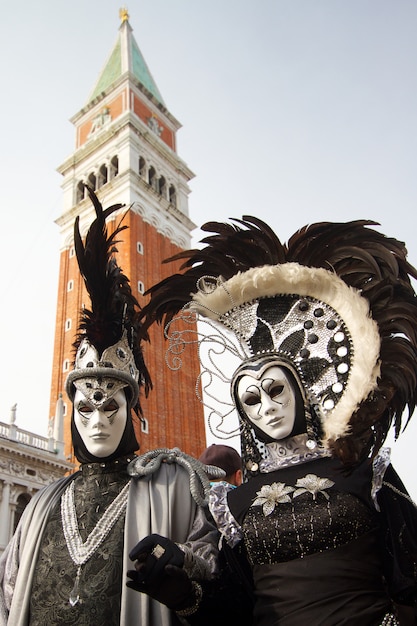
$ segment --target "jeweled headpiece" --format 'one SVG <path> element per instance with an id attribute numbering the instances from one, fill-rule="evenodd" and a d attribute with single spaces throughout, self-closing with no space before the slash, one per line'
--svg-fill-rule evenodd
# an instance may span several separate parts
<path id="1" fill-rule="evenodd" d="M 76 351 L 74 368 L 67 377 L 66 388 L 68 395 L 72 400 L 77 387 L 97 409 L 122 388 L 126 388 L 129 405 L 139 414 L 140 410 L 139 395 L 139 386 L 144 385 L 146 394 L 151 385 L 150 378 L 143 359 L 141 341 L 148 337 L 139 320 L 139 305 L 132 293 L 128 279 L 117 264 L 115 257 L 117 237 L 127 226 L 120 225 L 108 236 L 106 218 L 124 205 L 116 204 L 104 210 L 92 190 L 86 185 L 88 193 L 96 212 L 96 218 L 90 226 L 84 245 L 79 229 L 79 217 L 74 222 L 74 241 L 78 264 L 91 300 L 91 309 L 84 308 L 74 347 Z"/>
<path id="2" fill-rule="evenodd" d="M 376 323 L 370 318 L 368 302 L 334 274 L 322 268 L 308 268 L 294 262 L 280 265 L 255 268 L 239 273 L 224 283 L 220 280 L 213 290 L 195 292 L 190 308 L 222 324 L 237 336 L 248 358 L 259 355 L 279 356 L 291 364 L 298 374 L 305 389 L 309 404 L 314 407 L 321 419 L 324 442 L 346 434 L 350 417 L 361 401 L 375 388 L 379 371 L 379 356 L 380 340 Z"/>
<path id="3" fill-rule="evenodd" d="M 401 426 L 401 415 L 407 405 L 411 416 L 416 402 L 417 366 L 417 301 L 409 276 L 417 277 L 417 271 L 407 263 L 405 245 L 370 228 L 374 222 L 320 223 L 302 228 L 284 246 L 267 225 L 254 217 L 245 217 L 232 224 L 209 223 L 201 228 L 217 233 L 202 240 L 206 247 L 181 253 L 174 258 L 184 258 L 183 273 L 175 275 L 151 289 L 151 301 L 144 311 L 148 322 L 164 318 L 170 328 L 173 316 L 181 310 L 183 316 L 192 311 L 218 329 L 220 334 L 235 337 L 241 362 L 267 353 L 287 362 L 300 379 L 310 406 L 320 420 L 322 444 L 350 464 L 379 449 L 393 421 L 398 436 Z M 179 354 L 187 338 L 175 332 L 168 332 L 172 344 L 171 353 Z M 212 331 L 207 341 L 221 344 Z M 198 340 L 201 345 L 207 338 Z"/>

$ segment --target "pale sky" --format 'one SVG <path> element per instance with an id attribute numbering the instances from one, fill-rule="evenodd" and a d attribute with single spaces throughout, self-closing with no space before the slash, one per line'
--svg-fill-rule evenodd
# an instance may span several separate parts
<path id="1" fill-rule="evenodd" d="M 170 112 L 184 124 L 178 135 L 178 153 L 197 176 L 191 181 L 190 216 L 198 226 L 210 219 L 218 220 L 252 214 L 268 222 L 284 241 L 305 223 L 369 218 L 379 222 L 384 233 L 406 241 L 412 263 L 417 264 L 417 244 L 415 240 L 417 194 L 416 171 L 417 135 L 417 3 L 413 0 L 158 0 L 147 2 L 135 0 L 127 4 L 134 35 Z M 2 145 L 0 195 L 3 261 L 1 265 L 2 303 L 0 314 L 3 363 L 1 370 L 0 421 L 8 422 L 12 404 L 17 403 L 17 425 L 45 436 L 47 429 L 60 240 L 54 220 L 62 213 L 61 178 L 55 169 L 73 152 L 76 138 L 69 118 L 82 108 L 115 42 L 119 25 L 118 11 L 122 3 L 112 0 L 20 0 L 18 13 L 4 0 L 0 0 L 0 70 L 3 81 L 0 103 L 0 134 Z M 417 484 L 412 439 L 417 440 L 417 414 L 393 450 L 394 465 L 416 500 Z"/>

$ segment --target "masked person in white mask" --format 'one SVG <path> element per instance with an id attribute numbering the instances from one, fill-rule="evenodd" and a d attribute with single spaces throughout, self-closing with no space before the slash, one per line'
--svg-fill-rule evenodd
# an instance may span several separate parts
<path id="1" fill-rule="evenodd" d="M 343 625 L 386 626 L 415 624 L 417 613 L 417 510 L 391 465 L 384 441 L 392 425 L 398 437 L 405 409 L 411 417 L 417 400 L 417 298 L 410 279 L 417 278 L 417 271 L 408 263 L 405 245 L 371 228 L 373 222 L 319 223 L 303 227 L 285 244 L 259 219 L 247 216 L 230 223 L 207 223 L 201 230 L 211 233 L 203 238 L 203 247 L 176 256 L 183 261 L 182 271 L 152 288 L 152 299 L 144 311 L 148 323 L 163 319 L 168 340 L 167 361 L 178 354 L 178 346 L 198 345 L 210 427 L 224 438 L 233 430 L 228 424 L 236 407 L 245 482 L 236 488 L 221 482 L 212 485 L 209 508 L 222 534 L 223 551 L 253 596 L 253 623 L 257 626 L 338 626 Z M 177 330 L 176 321 L 196 317 L 198 330 Z"/>
<path id="2" fill-rule="evenodd" d="M 139 446 L 132 422 L 132 410 L 140 416 L 139 390 L 149 391 L 151 383 L 140 346 L 146 335 L 139 321 L 139 306 L 131 291 L 128 279 L 117 265 L 114 246 L 123 226 L 108 235 L 105 218 L 123 207 L 117 204 L 104 211 L 94 193 L 88 189 L 96 214 L 83 244 L 76 219 L 74 235 L 78 264 L 91 300 L 91 306 L 83 311 L 75 346 L 75 365 L 67 379 L 66 390 L 73 404 L 71 430 L 74 453 L 81 466 L 76 473 L 49 486 L 35 495 L 27 507 L 15 534 L 0 561 L 0 624 L 16 626 L 74 625 L 169 626 L 180 623 L 182 609 L 187 614 L 198 602 L 200 581 L 212 578 L 216 572 L 217 532 L 207 521 L 203 508 L 204 490 L 209 484 L 200 463 L 176 450 L 136 457 Z M 126 585 L 127 571 L 133 566 L 128 554 L 139 541 L 150 536 L 153 549 L 151 559 L 161 567 L 171 563 L 185 580 L 178 586 L 175 579 L 169 581 L 167 593 L 161 586 L 160 592 L 170 608 Z M 190 476 L 194 487 L 190 490 Z"/>

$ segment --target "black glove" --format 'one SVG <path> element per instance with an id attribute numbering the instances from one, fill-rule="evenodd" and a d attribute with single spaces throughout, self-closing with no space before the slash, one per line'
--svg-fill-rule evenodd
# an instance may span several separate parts
<path id="1" fill-rule="evenodd" d="M 139 542 L 129 553 L 129 557 L 132 561 L 136 561 L 135 566 L 137 576 L 137 580 L 149 584 L 153 582 L 164 573 L 164 567 L 168 564 L 181 568 L 184 563 L 184 554 L 180 548 L 172 541 L 158 534 L 151 534 Z"/>
<path id="2" fill-rule="evenodd" d="M 126 583 L 128 587 L 146 594 L 174 610 L 192 604 L 194 600 L 194 591 L 192 583 L 187 574 L 182 568 L 184 561 L 184 554 L 176 544 L 170 540 L 157 534 L 152 534 L 138 543 L 129 554 L 130 559 L 135 562 L 135 570 L 129 570 L 126 575 L 131 579 Z"/>

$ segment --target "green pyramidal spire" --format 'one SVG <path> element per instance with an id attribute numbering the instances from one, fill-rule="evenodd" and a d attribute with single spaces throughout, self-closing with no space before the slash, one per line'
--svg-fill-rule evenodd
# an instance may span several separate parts
<path id="1" fill-rule="evenodd" d="M 88 99 L 87 104 L 93 100 L 103 92 L 107 92 L 112 85 L 126 73 L 130 73 L 157 101 L 165 106 L 164 101 L 152 76 L 141 52 L 132 34 L 132 29 L 129 23 L 129 16 L 126 9 L 121 9 L 120 12 L 121 23 L 117 40 L 110 54 Z"/>

